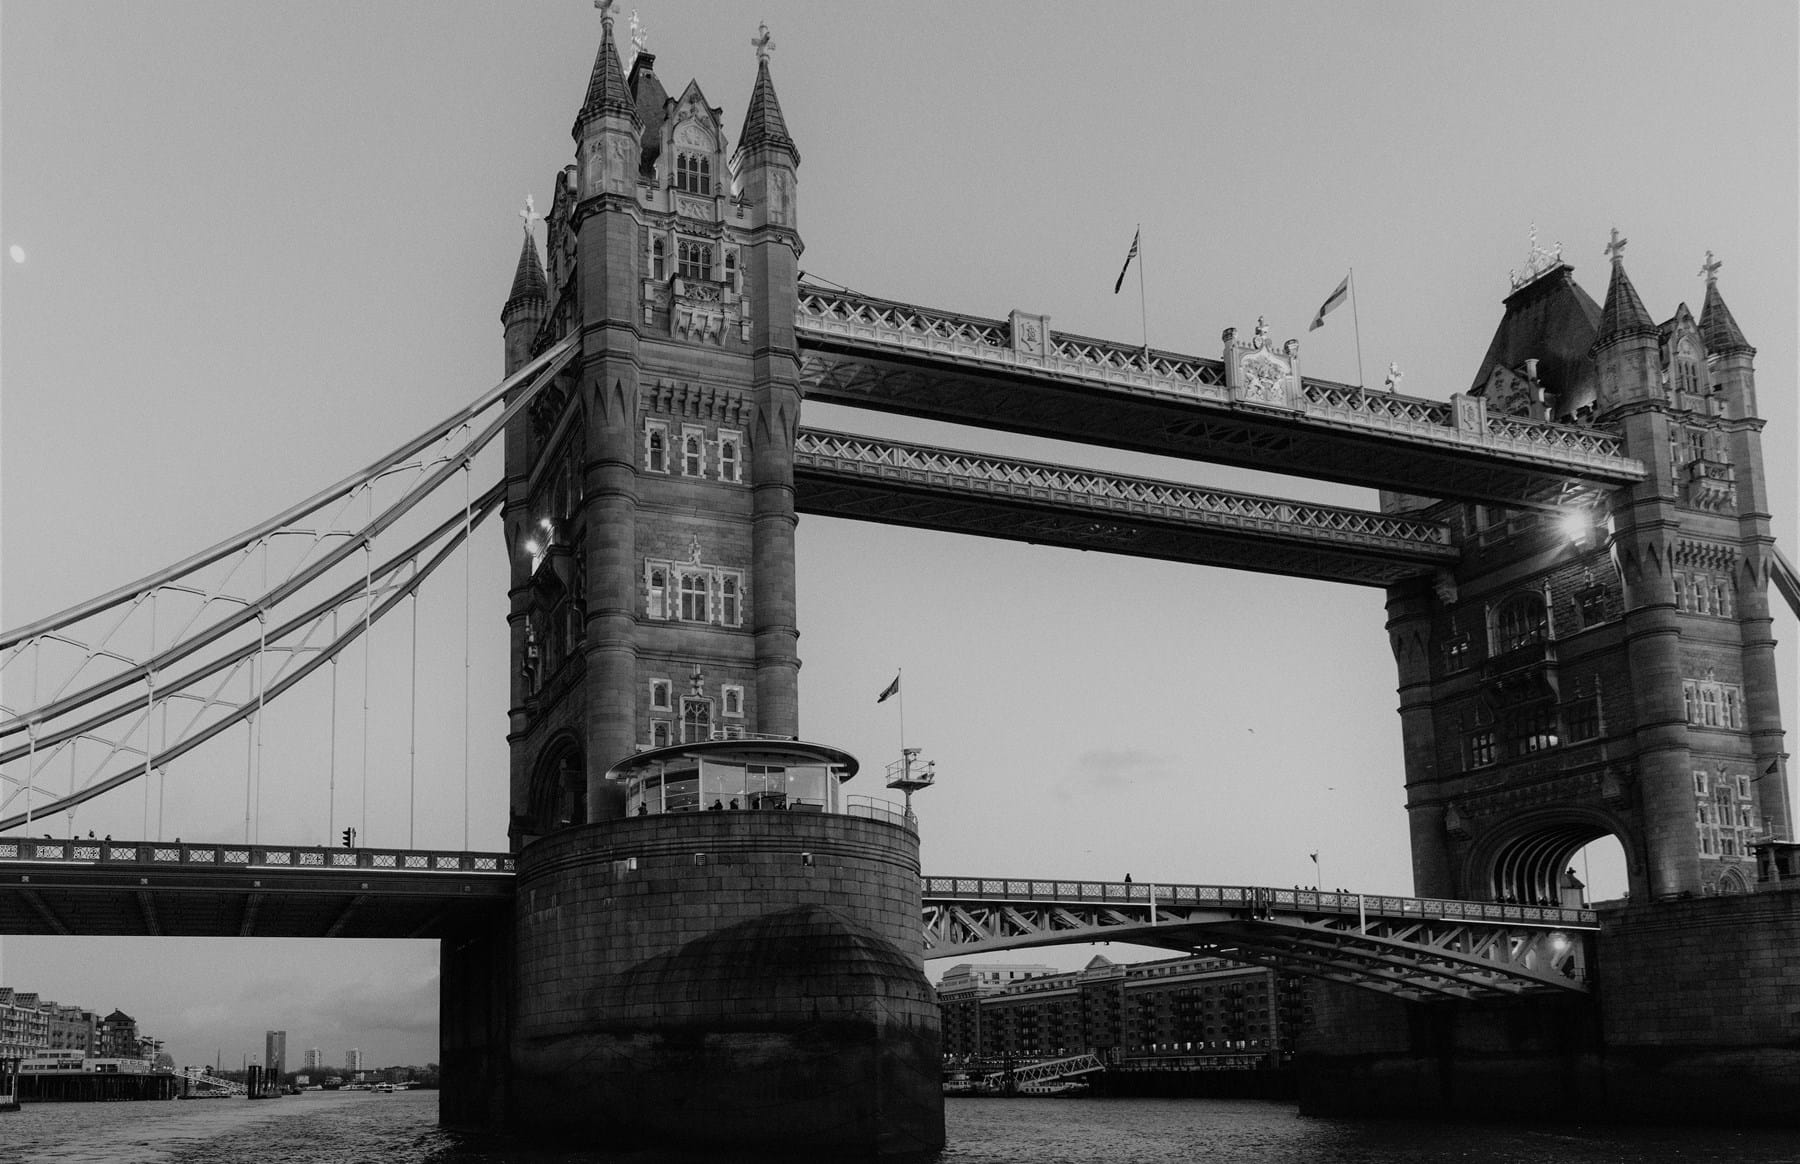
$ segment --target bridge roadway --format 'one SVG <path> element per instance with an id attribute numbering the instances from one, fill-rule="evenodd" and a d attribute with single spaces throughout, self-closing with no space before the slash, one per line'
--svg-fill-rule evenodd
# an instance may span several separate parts
<path id="1" fill-rule="evenodd" d="M 1006 320 L 987 319 L 808 285 L 801 286 L 795 320 L 806 399 L 1421 495 L 1544 509 L 1591 502 L 1601 493 L 1646 479 L 1645 465 L 1623 455 L 1619 438 L 1606 431 L 1489 414 L 1479 396 L 1449 402 L 1410 397 L 1305 377 L 1288 406 L 1250 400 L 1228 385 L 1224 362 L 1051 331 L 1041 317 L 1017 314 Z"/>
<path id="2" fill-rule="evenodd" d="M 1600 925 L 1595 911 L 1244 886 L 930 877 L 923 879 L 923 931 L 928 959 L 1031 946 L 1122 941 L 1276 967 L 1418 999 L 1586 989 L 1587 944 Z M 440 938 L 500 919 L 512 900 L 516 867 L 512 854 L 284 846 L 15 838 L 0 840 L 0 934 L 394 938 Z"/>

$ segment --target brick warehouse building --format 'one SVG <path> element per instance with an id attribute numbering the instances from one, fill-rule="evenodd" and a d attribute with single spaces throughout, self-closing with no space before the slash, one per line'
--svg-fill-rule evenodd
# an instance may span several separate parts
<path id="1" fill-rule="evenodd" d="M 1632 902 L 1748 892 L 1757 878 L 1755 847 L 1792 841 L 1767 585 L 1778 564 L 1770 528 L 1751 347 L 1720 296 L 1716 262 L 1706 264 L 1703 308 L 1697 321 L 1684 303 L 1662 324 L 1653 322 L 1626 273 L 1616 232 L 1605 304 L 1596 305 L 1557 254 L 1536 250 L 1505 301 L 1503 317 L 1468 391 L 1455 404 L 1475 418 L 1520 416 L 1616 435 L 1649 472 L 1648 480 L 1587 506 L 1585 521 L 1560 520 L 1546 513 L 1383 494 L 1383 506 L 1450 524 L 1464 555 L 1452 574 L 1390 588 L 1388 626 L 1397 664 L 1416 893 L 1532 903 L 1560 900 L 1567 863 L 1589 842 L 1611 834 L 1624 848 Z"/>
<path id="2" fill-rule="evenodd" d="M 1308 1012 L 1304 978 L 1209 957 L 1184 957 L 1123 966 L 1097 954 L 1082 970 L 1058 973 L 1046 967 L 1004 967 L 1000 970 L 1039 971 L 996 979 L 993 966 L 957 965 L 948 970 L 938 987 L 944 1051 L 947 1061 L 1044 1059 L 1093 1052 L 1114 1065 L 1179 1060 L 1190 1066 L 1274 1067 L 1285 1064 L 1294 1050 L 1294 1038 Z"/>

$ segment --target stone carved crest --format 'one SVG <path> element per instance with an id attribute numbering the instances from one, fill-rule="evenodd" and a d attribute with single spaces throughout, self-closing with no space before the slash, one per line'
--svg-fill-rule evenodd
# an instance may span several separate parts
<path id="1" fill-rule="evenodd" d="M 1227 386 L 1235 401 L 1269 407 L 1304 410 L 1305 405 L 1298 362 L 1299 341 L 1290 339 L 1278 349 L 1271 344 L 1265 322 L 1259 318 L 1254 334 L 1248 341 L 1239 338 L 1236 328 L 1227 329 L 1221 337 L 1224 342 Z"/>

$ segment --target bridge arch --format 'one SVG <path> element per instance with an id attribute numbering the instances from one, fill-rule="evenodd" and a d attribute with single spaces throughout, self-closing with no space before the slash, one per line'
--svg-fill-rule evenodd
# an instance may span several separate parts
<path id="1" fill-rule="evenodd" d="M 529 807 L 530 831 L 537 835 L 544 835 L 570 825 L 585 823 L 587 819 L 587 786 L 585 757 L 581 742 L 573 732 L 565 729 L 550 739 L 540 753 L 530 783 Z"/>
<path id="2" fill-rule="evenodd" d="M 1563 877 L 1578 853 L 1590 843 L 1609 836 L 1616 838 L 1626 854 L 1627 875 L 1632 888 L 1639 888 L 1643 867 L 1640 844 L 1629 824 L 1605 809 L 1565 805 L 1522 814 L 1487 833 L 1470 850 L 1462 881 L 1474 896 L 1524 904 L 1561 903 Z"/>

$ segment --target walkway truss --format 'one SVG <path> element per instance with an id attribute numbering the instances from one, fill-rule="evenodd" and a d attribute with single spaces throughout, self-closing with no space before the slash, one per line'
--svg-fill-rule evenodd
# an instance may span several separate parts
<path id="1" fill-rule="evenodd" d="M 472 492 L 470 463 L 569 361 L 578 341 L 563 341 L 467 406 L 361 471 L 255 527 L 155 574 L 0 637 L 0 830 L 11 829 L 74 807 L 165 766 L 236 725 L 246 724 L 254 742 L 258 714 L 404 604 L 502 502 L 501 485 Z"/>
<path id="2" fill-rule="evenodd" d="M 1379 991 L 1413 1001 L 1452 998 L 1508 997 L 1541 992 L 1587 992 L 1588 946 L 1600 923 L 1592 910 L 1237 886 L 1149 884 L 926 877 L 923 898 L 927 959 L 1022 947 L 1110 941 L 1156 946 L 1274 968 Z"/>

